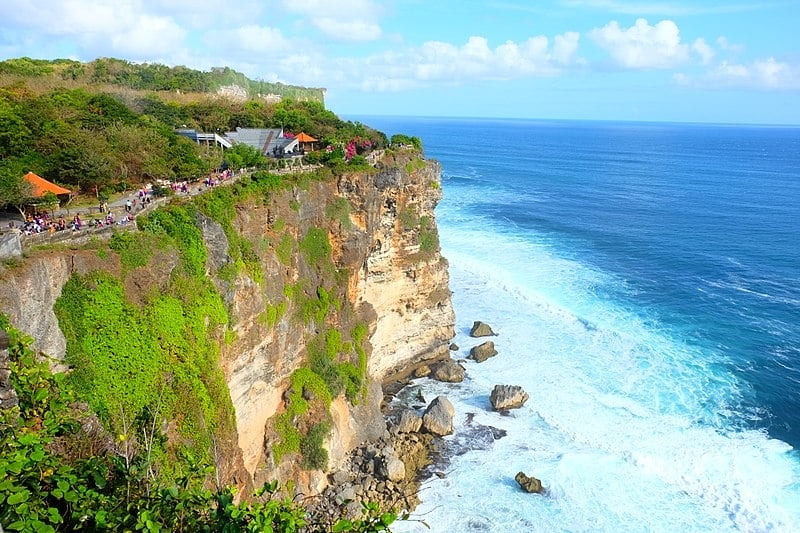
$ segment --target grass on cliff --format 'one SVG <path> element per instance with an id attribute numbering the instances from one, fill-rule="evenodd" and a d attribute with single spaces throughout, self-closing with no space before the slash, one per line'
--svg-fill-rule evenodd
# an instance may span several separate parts
<path id="1" fill-rule="evenodd" d="M 127 300 L 122 282 L 107 273 L 97 272 L 82 276 L 75 273 L 65 285 L 54 309 L 67 341 L 66 361 L 74 369 L 69 375 L 69 382 L 100 416 L 106 426 L 127 441 L 148 425 L 166 423 L 165 430 L 171 439 L 138 440 L 136 446 L 149 446 L 154 457 L 164 457 L 161 468 L 179 470 L 187 468 L 186 456 L 211 463 L 212 437 L 217 432 L 231 434 L 234 430 L 233 409 L 226 383 L 219 366 L 219 348 L 229 319 L 224 303 L 205 273 L 206 252 L 190 206 L 173 206 L 156 211 L 141 223 L 146 232 L 130 237 L 115 237 L 111 244 L 127 268 L 147 268 L 146 257 L 137 251 L 149 236 L 174 247 L 182 262 L 174 271 L 163 294 L 151 294 L 140 306 Z"/>
<path id="2" fill-rule="evenodd" d="M 305 340 L 308 362 L 292 374 L 292 386 L 286 412 L 276 418 L 275 426 L 281 438 L 273 449 L 277 460 L 289 453 L 301 453 L 303 468 L 322 468 L 327 461 L 323 441 L 330 429 L 329 410 L 332 399 L 343 393 L 352 404 L 358 403 L 366 389 L 366 325 L 358 324 L 348 335 L 337 329 L 346 305 L 348 271 L 337 271 L 332 260 L 332 247 L 326 227 L 309 227 L 299 242 L 294 240 L 281 219 L 279 237 L 257 247 L 236 229 L 237 206 L 272 201 L 275 192 L 332 176 L 328 171 L 311 176 L 293 178 L 296 183 L 268 173 L 258 173 L 231 186 L 217 188 L 191 200 L 179 200 L 137 220 L 142 232 L 114 235 L 109 249 L 119 255 L 124 277 L 133 270 L 150 268 L 158 248 L 162 254 L 172 249 L 180 259 L 164 291 L 143 295 L 136 304 L 127 300 L 123 282 L 107 274 L 95 273 L 71 278 L 59 301 L 56 309 L 68 342 L 67 361 L 75 369 L 73 383 L 113 431 L 124 436 L 156 417 L 170 422 L 163 426 L 170 439 L 158 439 L 150 445 L 153 455 L 168 464 L 187 454 L 210 461 L 211 435 L 220 428 L 233 428 L 233 409 L 218 363 L 220 345 L 231 338 L 226 329 L 229 319 L 220 296 L 205 273 L 208 254 L 198 224 L 203 215 L 220 224 L 230 244 L 229 254 L 234 260 L 216 274 L 230 283 L 243 268 L 256 281 L 263 282 L 261 254 L 272 248 L 281 264 L 305 263 L 314 270 L 314 281 L 304 278 L 284 286 L 285 300 L 266 306 L 258 321 L 272 328 L 293 308 L 292 320 L 300 321 L 317 331 Z M 327 218 L 349 223 L 350 203 L 339 197 L 325 205 Z M 190 406 L 182 412 L 179 403 Z"/>
<path id="3" fill-rule="evenodd" d="M 350 333 L 350 340 L 346 340 L 340 330 L 331 326 L 330 315 L 334 312 L 341 314 L 345 303 L 335 296 L 346 290 L 346 278 L 340 278 L 333 274 L 336 284 L 330 290 L 319 284 L 312 293 L 310 280 L 304 279 L 284 287 L 284 293 L 295 311 L 295 319 L 314 327 L 315 333 L 308 336 L 306 342 L 308 364 L 294 371 L 286 411 L 277 417 L 275 426 L 280 441 L 272 447 L 276 463 L 289 453 L 301 453 L 303 468 L 324 468 L 327 463 L 327 454 L 322 443 L 330 428 L 328 410 L 332 399 L 343 393 L 352 404 L 358 404 L 366 389 L 366 366 L 367 362 L 365 344 L 368 330 L 365 324 L 359 323 Z M 330 271 L 333 265 L 330 259 L 330 245 L 326 231 L 319 228 L 311 228 L 299 247 L 309 264 L 318 266 L 324 272 Z M 313 408 L 309 398 L 317 401 L 317 408 Z"/>

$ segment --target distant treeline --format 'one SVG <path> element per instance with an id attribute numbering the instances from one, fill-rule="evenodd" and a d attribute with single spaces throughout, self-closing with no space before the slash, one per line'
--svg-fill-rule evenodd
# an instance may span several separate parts
<path id="1" fill-rule="evenodd" d="M 174 91 L 198 93 L 215 93 L 222 87 L 235 85 L 244 89 L 249 97 L 272 95 L 299 100 L 309 100 L 324 103 L 324 88 L 309 88 L 249 79 L 245 75 L 227 67 L 213 68 L 208 72 L 191 69 L 183 66 L 171 67 L 153 63 L 138 64 L 119 59 L 103 58 L 86 63 L 66 59 L 48 60 L 40 60 L 23 57 L 0 62 L 0 75 L 40 78 L 52 77 L 62 80 L 88 84 L 106 84 L 144 91 Z"/>

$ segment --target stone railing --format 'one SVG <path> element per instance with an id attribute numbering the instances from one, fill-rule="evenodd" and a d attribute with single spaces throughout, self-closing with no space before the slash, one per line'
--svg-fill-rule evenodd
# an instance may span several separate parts
<path id="1" fill-rule="evenodd" d="M 135 217 L 134 220 L 124 223 L 116 223 L 97 227 L 87 226 L 79 230 L 67 229 L 51 233 L 47 231 L 26 235 L 20 233 L 19 238 L 23 251 L 33 247 L 66 242 L 78 245 L 84 244 L 93 238 L 108 238 L 114 230 L 130 231 L 136 229 Z M 143 215 L 168 202 L 168 197 L 156 198 L 140 210 L 136 211 L 135 216 Z"/>

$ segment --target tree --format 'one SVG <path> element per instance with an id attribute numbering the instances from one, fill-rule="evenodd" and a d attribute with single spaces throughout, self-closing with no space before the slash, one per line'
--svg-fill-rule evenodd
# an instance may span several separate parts
<path id="1" fill-rule="evenodd" d="M 25 122 L 15 111 L 11 104 L 4 99 L 0 98 L 0 158 L 18 153 L 21 149 L 27 146 L 31 133 L 30 129 L 26 126 Z"/>
<path id="2" fill-rule="evenodd" d="M 24 221 L 25 217 L 24 207 L 28 204 L 31 199 L 33 191 L 31 184 L 24 179 L 25 170 L 27 162 L 23 159 L 15 158 L 8 158 L 0 160 L 0 207 L 12 206 L 16 207 Z"/>
<path id="3" fill-rule="evenodd" d="M 48 174 L 58 176 L 62 182 L 77 185 L 85 191 L 94 190 L 95 186 L 102 186 L 112 181 L 113 171 L 113 165 L 110 157 L 111 151 L 105 138 L 82 130 L 73 131 L 73 136 L 67 139 L 63 139 L 65 146 L 52 154 L 48 161 L 50 168 Z"/>
<path id="4" fill-rule="evenodd" d="M 170 165 L 174 176 L 180 179 L 189 178 L 197 179 L 211 170 L 199 155 L 200 147 L 188 139 L 176 135 L 169 148 Z"/>
<path id="5" fill-rule="evenodd" d="M 253 147 L 245 144 L 236 144 L 225 152 L 224 158 L 228 163 L 231 168 L 236 169 L 259 166 L 266 163 L 266 159 L 260 151 Z"/>

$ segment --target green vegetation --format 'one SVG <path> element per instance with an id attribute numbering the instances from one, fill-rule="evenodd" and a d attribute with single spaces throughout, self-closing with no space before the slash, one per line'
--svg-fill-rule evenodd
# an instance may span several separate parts
<path id="1" fill-rule="evenodd" d="M 140 221 L 144 230 L 142 234 L 120 233 L 111 238 L 110 247 L 118 253 L 125 268 L 143 267 L 149 257 L 138 252 L 157 240 L 172 248 L 181 260 L 163 293 L 148 294 L 140 305 L 132 304 L 126 296 L 122 283 L 108 274 L 98 272 L 82 276 L 74 274 L 64 287 L 54 309 L 67 341 L 67 362 L 75 370 L 69 374 L 69 384 L 100 417 L 106 427 L 117 435 L 132 449 L 145 448 L 154 470 L 172 471 L 176 475 L 191 469 L 194 459 L 209 463 L 213 437 L 217 432 L 225 434 L 233 431 L 233 410 L 225 381 L 218 364 L 220 343 L 226 340 L 227 313 L 219 295 L 205 273 L 206 254 L 192 206 L 174 206 L 154 212 Z M 171 420 L 181 438 L 168 441 L 151 427 L 149 439 L 134 438 L 150 421 Z"/>
<path id="2" fill-rule="evenodd" d="M 323 441 L 332 428 L 329 422 L 324 421 L 311 426 L 305 437 L 302 438 L 300 444 L 300 451 L 303 458 L 303 468 L 308 470 L 313 469 L 323 469 L 327 468 L 328 462 L 328 453 L 323 445 Z"/>
<path id="3" fill-rule="evenodd" d="M 322 469 L 327 468 L 327 452 L 323 446 L 324 438 L 330 430 L 328 409 L 332 400 L 343 392 L 351 403 L 357 403 L 364 388 L 366 373 L 366 354 L 363 347 L 366 328 L 360 325 L 353 332 L 355 342 L 343 341 L 341 332 L 335 329 L 324 328 L 321 332 L 308 340 L 309 366 L 297 369 L 292 375 L 292 384 L 287 403 L 287 410 L 276 418 L 276 429 L 282 440 L 272 448 L 277 461 L 288 453 L 301 453 L 303 469 L 315 468 Z M 358 366 L 347 360 L 354 352 L 358 355 Z M 313 402 L 317 403 L 317 409 L 310 409 Z"/>
<path id="4" fill-rule="evenodd" d="M 410 136 L 403 134 L 396 134 L 391 136 L 390 143 L 391 147 L 410 147 L 418 151 L 422 151 L 422 142 L 418 137 L 414 136 Z"/>
<path id="5" fill-rule="evenodd" d="M 366 324 L 360 322 L 351 332 L 351 337 L 353 340 L 355 350 L 358 357 L 357 375 L 359 380 L 363 383 L 365 379 L 367 370 L 367 354 L 364 345 L 367 338 L 368 332 Z M 356 401 L 352 397 L 350 401 Z"/>
<path id="6" fill-rule="evenodd" d="M 437 231 L 433 225 L 433 221 L 428 216 L 422 216 L 419 223 L 420 229 L 419 236 L 420 252 L 424 255 L 429 256 L 439 250 L 439 239 Z"/>
<path id="7" fill-rule="evenodd" d="M 343 229 L 350 229 L 352 226 L 350 219 L 351 208 L 350 203 L 345 197 L 337 197 L 326 205 L 325 213 L 328 218 L 338 221 Z"/>
<path id="8" fill-rule="evenodd" d="M 411 230 L 416 228 L 419 224 L 420 220 L 417 214 L 416 210 L 410 207 L 406 207 L 400 211 L 399 215 L 398 215 L 401 226 L 403 230 Z"/>
<path id="9" fill-rule="evenodd" d="M 111 237 L 109 247 L 120 255 L 120 259 L 123 266 L 126 270 L 130 270 L 147 265 L 152 257 L 154 242 L 150 235 L 126 231 L 115 231 Z M 97 253 L 103 252 L 107 254 L 106 250 L 101 250 Z"/>
<path id="10" fill-rule="evenodd" d="M 254 244 L 240 233 L 234 229 L 233 224 L 236 213 L 235 207 L 237 203 L 243 200 L 242 193 L 249 194 L 264 188 L 264 182 L 250 180 L 243 183 L 237 183 L 235 187 L 218 187 L 206 194 L 196 197 L 194 203 L 201 212 L 221 225 L 229 243 L 229 254 L 233 260 L 238 270 L 244 269 L 252 279 L 261 284 L 264 278 L 260 258 L 256 252 Z"/>
<path id="11" fill-rule="evenodd" d="M 274 446 L 273 451 L 277 462 L 287 454 L 301 452 L 301 443 L 305 437 L 301 434 L 301 430 L 296 421 L 305 415 L 309 413 L 310 405 L 308 398 L 319 405 L 316 411 L 324 413 L 323 417 L 327 420 L 327 411 L 332 401 L 332 395 L 321 377 L 308 367 L 301 367 L 293 372 L 291 379 L 291 386 L 287 403 L 287 410 L 278 416 L 276 422 L 276 429 L 281 437 L 281 442 Z"/>
<path id="12" fill-rule="evenodd" d="M 286 301 L 283 300 L 276 305 L 266 304 L 266 310 L 259 315 L 259 322 L 266 325 L 271 328 L 275 326 L 278 321 L 283 317 L 286 311 L 287 305 Z"/>
<path id="13" fill-rule="evenodd" d="M 422 170 L 426 168 L 427 164 L 425 160 L 419 157 L 415 157 L 407 162 L 405 166 L 405 169 L 409 174 L 415 171 Z"/>
<path id="14" fill-rule="evenodd" d="M 142 91 L 174 91 L 201 93 L 212 93 L 225 86 L 237 85 L 247 90 L 249 94 L 272 94 L 288 98 L 323 102 L 323 89 L 301 87 L 263 81 L 250 80 L 244 75 L 228 68 L 214 68 L 207 72 L 199 71 L 182 66 L 170 67 L 164 65 L 132 63 L 120 59 L 104 58 L 87 63 L 61 59 L 51 61 L 33 59 L 24 57 L 0 62 L 0 75 L 40 78 L 49 78 L 54 81 L 72 81 L 77 83 L 114 85 Z"/>
<path id="15" fill-rule="evenodd" d="M 331 254 L 332 250 L 327 231 L 321 228 L 310 228 L 307 232 L 305 237 L 299 242 L 299 249 L 304 254 L 309 265 L 315 265 L 321 267 L 330 262 Z"/>
<path id="16" fill-rule="evenodd" d="M 319 139 L 319 150 L 307 162 L 328 164 L 327 174 L 370 168 L 361 152 L 346 162 L 344 147 L 359 140 L 358 149 L 378 149 L 389 145 L 385 135 L 359 122 L 343 121 L 324 107 L 320 89 L 308 89 L 248 80 L 231 69 L 213 69 L 210 74 L 181 67 L 170 68 L 160 65 L 137 65 L 114 59 L 101 59 L 85 64 L 67 60 L 45 61 L 24 58 L 0 61 L 0 207 L 25 205 L 31 201 L 32 190 L 23 177 L 28 170 L 85 195 L 104 197 L 159 180 L 198 180 L 217 169 L 225 161 L 229 168 L 265 168 L 285 161 L 271 162 L 251 146 L 238 145 L 224 152 L 215 146 L 202 146 L 174 133 L 177 127 L 209 132 L 223 132 L 243 128 L 281 127 L 294 134 L 303 131 Z M 235 83 L 250 90 L 250 99 L 219 98 L 214 92 L 221 87 Z M 256 94 L 281 94 L 284 99 L 265 101 Z M 169 194 L 171 189 L 156 185 L 157 192 Z"/>
<path id="17" fill-rule="evenodd" d="M 306 339 L 309 364 L 294 371 L 286 412 L 278 416 L 275 427 L 281 439 L 272 449 L 277 460 L 289 453 L 302 453 L 304 468 L 319 468 L 326 463 L 327 452 L 322 447 L 322 442 L 330 427 L 328 423 L 328 409 L 332 399 L 343 393 L 351 403 L 356 404 L 365 393 L 367 356 L 364 345 L 368 332 L 365 324 L 359 324 L 350 333 L 351 340 L 344 339 L 342 332 L 326 325 L 329 314 L 333 310 L 342 313 L 342 302 L 334 297 L 334 293 L 319 285 L 312 297 L 307 293 L 308 280 L 300 280 L 294 284 L 285 286 L 284 293 L 295 309 L 297 318 L 316 325 L 317 333 Z M 317 409 L 311 410 L 307 397 L 321 402 Z"/>
<path id="18" fill-rule="evenodd" d="M 242 532 L 246 531 L 315 532 L 331 531 L 361 533 L 387 531 L 397 517 L 393 512 L 383 513 L 372 503 L 365 503 L 359 520 L 340 520 L 332 525 L 307 523 L 305 510 L 288 498 L 280 499 L 276 482 L 267 483 L 248 500 L 235 503 L 234 488 L 207 489 L 207 482 L 214 470 L 198 462 L 184 473 L 174 477 L 153 474 L 147 454 L 121 455 L 119 449 L 127 449 L 124 439 L 113 440 L 110 435 L 81 424 L 91 414 L 82 410 L 66 375 L 50 373 L 47 361 L 38 361 L 29 346 L 31 341 L 10 325 L 6 317 L 0 314 L 0 328 L 9 333 L 11 381 L 19 397 L 18 406 L 0 410 L 0 522 L 6 531 L 32 532 L 81 531 L 164 531 L 185 532 L 208 531 Z M 328 430 L 321 422 L 313 427 L 297 446 L 309 450 L 304 456 L 310 466 L 322 464 L 328 455 L 319 444 Z"/>
<path id="19" fill-rule="evenodd" d="M 280 262 L 286 266 L 290 266 L 293 254 L 294 246 L 294 242 L 290 234 L 284 233 L 279 244 L 275 247 L 275 252 Z"/>

